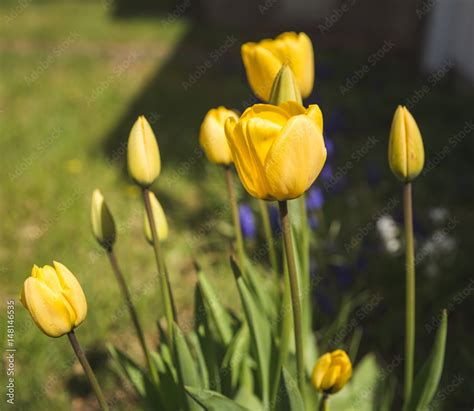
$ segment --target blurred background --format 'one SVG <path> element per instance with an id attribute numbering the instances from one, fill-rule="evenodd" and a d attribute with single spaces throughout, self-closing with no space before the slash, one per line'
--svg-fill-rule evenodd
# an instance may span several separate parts
<path id="1" fill-rule="evenodd" d="M 3 167 L 0 188 L 0 277 L 2 340 L 6 345 L 6 300 L 15 299 L 16 389 L 15 410 L 94 410 L 94 398 L 65 338 L 51 340 L 39 332 L 18 300 L 19 291 L 33 264 L 44 265 L 58 259 L 78 275 L 89 301 L 89 316 L 77 332 L 108 395 L 120 410 L 137 409 L 133 392 L 119 382 L 108 366 L 106 343 L 113 343 L 137 356 L 141 355 L 108 262 L 90 233 L 89 212 L 91 191 L 98 186 L 103 192 L 119 226 L 117 252 L 150 340 L 156 343 L 157 292 L 141 287 L 154 275 L 153 254 L 143 237 L 141 194 L 129 181 L 125 167 L 126 144 L 130 128 L 138 115 L 145 114 L 155 131 L 162 155 L 162 174 L 153 187 L 168 217 L 172 233 L 164 248 L 182 321 L 192 317 L 194 276 L 193 258 L 205 266 L 225 300 L 240 310 L 226 256 L 232 231 L 226 209 L 225 184 L 222 170 L 206 161 L 197 141 L 200 123 L 209 108 L 223 105 L 241 111 L 257 101 L 248 86 L 240 56 L 240 44 L 274 36 L 284 31 L 305 31 L 312 38 L 315 51 L 316 83 L 307 103 L 318 103 L 324 113 L 326 142 L 330 153 L 327 164 L 310 195 L 311 224 L 317 244 L 311 271 L 322 279 L 314 293 L 316 326 L 323 341 L 325 328 L 335 323 L 340 333 L 359 331 L 362 346 L 355 362 L 366 352 L 375 352 L 381 364 L 389 364 L 404 351 L 404 251 L 401 186 L 387 167 L 387 143 L 392 116 L 398 104 L 406 105 L 415 117 L 423 134 L 426 156 L 425 169 L 414 184 L 417 284 L 416 370 L 429 352 L 442 307 L 449 310 L 449 326 L 445 369 L 436 399 L 439 410 L 472 410 L 474 403 L 474 297 L 474 280 L 472 258 L 474 131 L 474 2 L 470 0 L 281 0 L 77 1 L 3 0 L 0 6 L 0 105 L 1 115 L 0 160 Z M 257 205 L 239 186 L 239 199 L 249 255 L 256 251 L 262 235 Z M 341 321 L 340 311 L 349 304 L 353 307 Z M 402 382 L 403 366 L 391 371 Z M 396 407 L 400 407 L 401 383 L 396 391 Z M 2 396 L 5 386 L 2 372 Z"/>

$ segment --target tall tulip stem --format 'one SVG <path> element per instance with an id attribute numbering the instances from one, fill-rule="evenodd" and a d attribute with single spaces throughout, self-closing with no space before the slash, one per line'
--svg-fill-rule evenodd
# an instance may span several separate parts
<path id="1" fill-rule="evenodd" d="M 70 331 L 67 335 L 74 351 L 81 364 L 88 379 L 95 393 L 98 400 L 100 406 L 103 411 L 108 411 L 109 408 L 99 384 L 95 375 L 89 363 L 85 354 L 80 345 L 74 332 L 75 331 Z"/>
<path id="2" fill-rule="evenodd" d="M 156 383 L 157 380 L 156 369 L 153 364 L 145 339 L 141 325 L 126 282 L 122 272 L 119 267 L 115 252 L 112 248 L 107 249 L 107 254 L 110 264 L 115 275 L 121 291 L 125 300 L 126 306 L 127 306 L 141 346 L 151 375 Z"/>
<path id="3" fill-rule="evenodd" d="M 144 201 L 146 211 L 152 234 L 153 246 L 158 272 L 160 282 L 161 296 L 164 306 L 165 315 L 167 320 L 167 326 L 170 349 L 173 350 L 173 324 L 177 319 L 175 306 L 169 279 L 167 272 L 155 221 L 149 197 L 149 189 L 147 188 L 142 189 Z"/>
<path id="4" fill-rule="evenodd" d="M 415 276 L 414 253 L 413 220 L 412 197 L 412 187 L 410 181 L 404 185 L 403 197 L 405 230 L 406 242 L 406 310 L 405 361 L 405 379 L 404 394 L 405 402 L 409 401 L 412 389 L 414 361 L 415 339 Z"/>
<path id="5" fill-rule="evenodd" d="M 233 175 L 230 166 L 226 165 L 225 167 L 226 182 L 229 200 L 236 239 L 237 252 L 239 260 L 240 267 L 243 271 L 243 268 L 245 252 L 243 239 L 239 216 L 237 201 L 233 179 Z"/>
<path id="6" fill-rule="evenodd" d="M 287 201 L 280 201 L 279 205 L 281 224 L 287 260 L 290 287 L 294 326 L 294 331 L 297 367 L 297 376 L 298 386 L 303 396 L 304 391 L 304 383 L 305 379 L 304 374 L 303 351 L 302 325 L 300 296 L 293 244 L 291 230 L 291 226 L 288 211 Z"/>
<path id="7" fill-rule="evenodd" d="M 275 248 L 274 239 L 272 233 L 270 219 L 269 215 L 268 208 L 266 201 L 259 199 L 258 201 L 262 217 L 263 226 L 267 244 L 269 256 L 270 263 L 275 275 L 279 274 L 278 273 L 278 263 Z"/>
<path id="8" fill-rule="evenodd" d="M 323 394 L 323 397 L 322 397 L 319 409 L 321 411 L 329 411 L 329 395 L 327 394 Z"/>

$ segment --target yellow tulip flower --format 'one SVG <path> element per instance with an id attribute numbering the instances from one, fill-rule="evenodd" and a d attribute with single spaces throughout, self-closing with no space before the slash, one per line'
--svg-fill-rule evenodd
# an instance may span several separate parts
<path id="1" fill-rule="evenodd" d="M 352 365 L 350 359 L 345 351 L 339 349 L 331 353 L 327 353 L 319 358 L 314 367 L 311 380 L 314 387 L 317 390 L 324 393 L 335 393 L 342 389 L 343 387 L 352 376 Z"/>
<path id="2" fill-rule="evenodd" d="M 166 240 L 168 236 L 168 226 L 166 216 L 160 203 L 154 193 L 150 191 L 148 191 L 149 198 L 155 224 L 159 240 L 162 241 Z M 153 244 L 153 238 L 150 224 L 148 218 L 147 214 L 145 212 L 144 217 L 144 230 L 147 241 L 151 244 Z"/>
<path id="3" fill-rule="evenodd" d="M 114 220 L 102 194 L 99 189 L 95 189 L 92 196 L 91 205 L 91 221 L 93 234 L 100 245 L 107 249 L 111 248 L 115 241 L 116 236 L 116 232 Z"/>
<path id="4" fill-rule="evenodd" d="M 288 64 L 293 72 L 299 86 L 301 94 L 304 98 L 309 96 L 313 88 L 314 78 L 314 55 L 312 43 L 308 36 L 304 33 L 287 32 L 280 35 L 275 39 L 267 39 L 263 40 L 258 43 L 246 43 L 242 46 L 241 52 L 249 83 L 254 93 L 267 103 L 270 98 L 271 89 L 274 81 L 283 63 Z"/>
<path id="5" fill-rule="evenodd" d="M 227 165 L 232 163 L 232 155 L 225 136 L 224 125 L 227 118 L 232 117 L 238 120 L 238 116 L 235 112 L 224 107 L 220 105 L 220 107 L 209 110 L 204 119 L 200 128 L 199 141 L 204 150 L 209 161 L 219 164 Z"/>
<path id="6" fill-rule="evenodd" d="M 158 145 L 153 131 L 150 125 L 144 116 L 139 116 L 132 128 L 129 136 L 127 153 L 128 169 L 131 178 L 139 185 L 146 188 L 151 185 L 160 174 L 161 166 L 160 155 Z"/>
<path id="7" fill-rule="evenodd" d="M 397 178 L 404 182 L 409 182 L 416 178 L 422 170 L 424 165 L 424 150 L 422 136 L 415 120 L 406 107 L 402 106 L 398 106 L 393 118 L 390 134 L 388 156 L 390 168 Z"/>
<path id="8" fill-rule="evenodd" d="M 237 122 L 234 118 L 229 118 L 226 122 L 225 129 L 228 142 L 231 149 L 237 171 L 243 185 L 252 196 L 262 199 L 283 201 L 299 197 L 310 187 L 319 174 L 326 160 L 327 154 L 322 133 L 323 123 L 322 113 L 317 105 L 311 105 L 307 109 L 295 102 L 290 101 L 277 106 L 266 104 L 257 104 L 247 109 Z"/>
<path id="9" fill-rule="evenodd" d="M 58 262 L 53 262 L 54 267 L 47 265 L 41 268 L 34 265 L 30 276 L 25 280 L 20 299 L 22 303 L 29 312 L 37 326 L 47 335 L 53 337 L 59 337 L 71 331 L 82 323 L 86 316 L 87 312 L 87 304 L 85 296 L 81 287 L 78 281 L 72 272 L 62 264 Z"/>

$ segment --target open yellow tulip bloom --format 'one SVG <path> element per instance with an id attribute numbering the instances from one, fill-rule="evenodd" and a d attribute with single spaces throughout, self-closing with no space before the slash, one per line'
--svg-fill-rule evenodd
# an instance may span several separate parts
<path id="1" fill-rule="evenodd" d="M 232 155 L 225 135 L 224 126 L 227 118 L 232 117 L 238 120 L 238 115 L 233 111 L 221 106 L 220 107 L 209 110 L 205 117 L 201 126 L 199 139 L 209 161 L 219 164 L 227 165 L 232 163 Z"/>
<path id="2" fill-rule="evenodd" d="M 422 136 L 415 120 L 406 107 L 402 106 L 398 106 L 393 118 L 390 134 L 388 157 L 390 167 L 395 176 L 404 182 L 409 182 L 416 178 L 422 170 L 424 165 L 424 150 Z"/>
<path id="3" fill-rule="evenodd" d="M 53 337 L 59 337 L 69 332 L 82 323 L 87 314 L 87 304 L 85 296 L 79 282 L 69 269 L 59 262 L 54 262 L 54 267 L 47 265 L 41 268 L 35 265 L 32 270 L 31 275 L 24 283 L 20 300 L 25 307 L 30 313 L 34 321 L 41 330 L 47 335 Z"/>
<path id="4" fill-rule="evenodd" d="M 267 39 L 263 40 L 258 43 L 246 43 L 241 47 L 241 52 L 249 83 L 254 93 L 263 100 L 268 102 L 274 80 L 283 64 L 288 64 L 293 72 L 299 86 L 301 94 L 304 98 L 309 96 L 313 88 L 314 80 L 314 55 L 312 43 L 308 36 L 304 33 L 287 32 L 280 35 L 275 39 Z"/>
<path id="5" fill-rule="evenodd" d="M 238 174 L 246 190 L 253 196 L 261 199 L 282 201 L 296 198 L 302 195 L 311 185 L 319 174 L 326 160 L 327 154 L 322 133 L 323 121 L 321 111 L 317 105 L 311 105 L 307 109 L 295 102 L 290 101 L 277 106 L 266 104 L 257 104 L 247 109 L 237 122 L 234 118 L 227 119 L 225 128 L 226 134 Z"/>
<path id="6" fill-rule="evenodd" d="M 316 390 L 326 393 L 335 393 L 342 389 L 352 375 L 352 364 L 346 352 L 342 350 L 337 350 L 331 353 L 327 353 L 320 357 L 316 363 L 312 375 L 312 383 Z"/>

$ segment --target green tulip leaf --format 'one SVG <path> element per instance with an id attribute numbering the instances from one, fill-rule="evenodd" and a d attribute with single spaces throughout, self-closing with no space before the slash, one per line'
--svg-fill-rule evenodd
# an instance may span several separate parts
<path id="1" fill-rule="evenodd" d="M 296 381 L 286 369 L 287 368 L 283 368 L 282 373 L 282 377 L 279 392 L 277 396 L 277 411 L 305 411 L 303 400 Z"/>
<path id="2" fill-rule="evenodd" d="M 443 309 L 441 323 L 438 329 L 434 340 L 434 344 L 431 352 L 429 356 L 415 380 L 411 397 L 406 410 L 409 411 L 423 409 L 428 406 L 436 392 L 442 374 L 444 361 L 446 341 L 448 320 L 447 317 L 447 311 Z"/>
<path id="3" fill-rule="evenodd" d="M 198 273 L 198 282 L 202 297 L 206 307 L 211 316 L 220 338 L 225 345 L 228 345 L 233 336 L 232 323 L 232 318 L 228 312 L 223 306 L 216 292 L 204 272 L 200 271 Z"/>
<path id="4" fill-rule="evenodd" d="M 199 389 L 203 388 L 202 382 L 197 364 L 192 355 L 184 335 L 178 325 L 174 323 L 175 350 L 176 352 L 178 370 L 182 384 L 186 386 L 194 387 Z M 192 399 L 188 398 L 188 406 L 191 411 L 200 410 L 199 406 Z"/>
<path id="5" fill-rule="evenodd" d="M 185 385 L 185 390 L 188 395 L 194 403 L 198 406 L 200 410 L 203 408 L 207 411 L 249 411 L 249 409 L 243 407 L 236 402 L 228 398 L 217 392 L 209 390 L 186 386 Z"/>
<path id="6" fill-rule="evenodd" d="M 256 355 L 257 361 L 257 373 L 260 385 L 261 395 L 265 405 L 268 403 L 269 395 L 269 381 L 271 350 L 272 345 L 270 325 L 268 320 L 263 314 L 250 291 L 243 277 L 237 277 L 237 283 L 245 314 L 249 326 L 251 338 Z"/>

